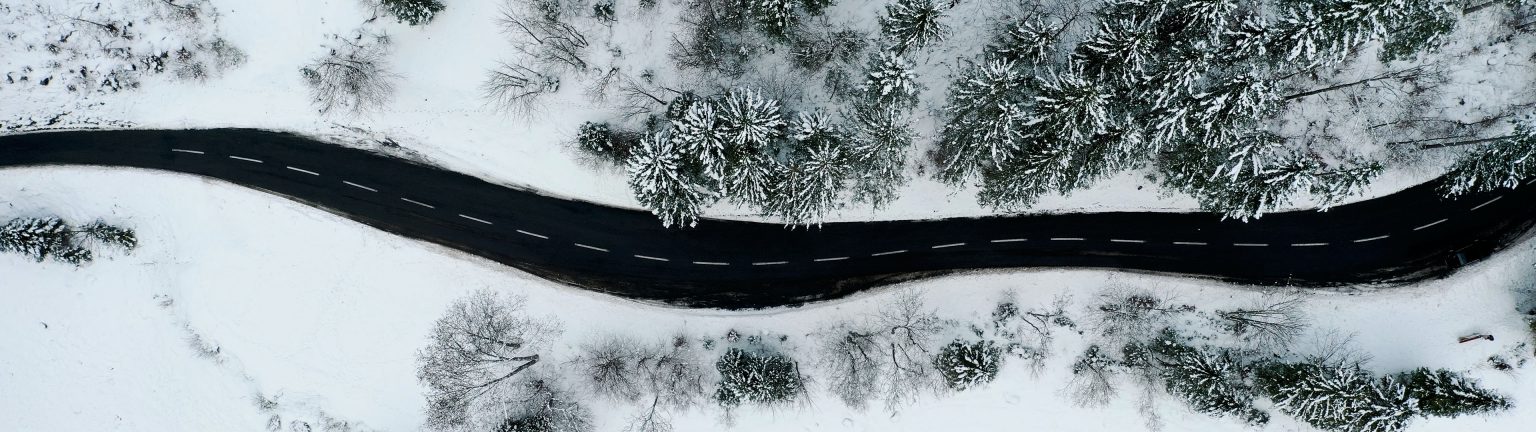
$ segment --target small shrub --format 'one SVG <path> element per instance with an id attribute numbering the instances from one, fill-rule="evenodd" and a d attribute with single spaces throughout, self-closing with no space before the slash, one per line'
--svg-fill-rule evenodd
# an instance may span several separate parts
<path id="1" fill-rule="evenodd" d="M 415 26 L 427 24 L 440 12 L 446 7 L 438 0 L 383 0 L 382 5 L 387 12 L 396 17 L 399 22 Z"/>
<path id="2" fill-rule="evenodd" d="M 942 348 L 934 360 L 934 366 L 939 372 L 948 387 L 955 390 L 965 390 L 989 383 L 994 380 L 1002 360 L 1001 351 L 990 341 L 980 341 L 969 343 L 956 340 Z"/>

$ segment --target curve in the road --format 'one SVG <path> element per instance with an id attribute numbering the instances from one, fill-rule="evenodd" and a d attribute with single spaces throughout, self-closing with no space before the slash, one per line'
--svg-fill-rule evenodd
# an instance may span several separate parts
<path id="1" fill-rule="evenodd" d="M 1273 213 L 1253 222 L 1225 221 L 1206 213 L 1085 213 L 828 224 L 813 229 L 788 229 L 776 224 L 706 219 L 693 229 L 665 229 L 649 213 L 548 196 L 405 160 L 280 132 L 244 129 L 71 131 L 0 136 L 0 166 L 87 165 L 145 168 L 211 177 L 291 198 L 390 232 L 455 248 L 559 281 L 619 296 L 696 307 L 744 308 L 789 305 L 838 297 L 875 285 L 964 269 L 1042 267 L 1106 268 L 1209 277 L 1244 283 L 1325 286 L 1373 282 L 1404 282 L 1439 276 L 1486 256 L 1524 235 L 1536 220 L 1536 186 L 1449 199 L 1441 198 L 1432 182 L 1384 197 L 1321 211 Z"/>

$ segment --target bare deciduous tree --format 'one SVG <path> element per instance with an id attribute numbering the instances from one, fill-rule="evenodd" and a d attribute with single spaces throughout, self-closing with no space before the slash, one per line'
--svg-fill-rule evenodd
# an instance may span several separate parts
<path id="1" fill-rule="evenodd" d="M 862 327 L 850 322 L 842 322 L 834 326 L 821 336 L 822 365 L 828 372 L 828 389 L 851 408 L 863 409 L 878 390 L 884 371 L 886 360 L 883 354 L 884 350 L 880 339 L 881 333 L 878 329 Z"/>
<path id="2" fill-rule="evenodd" d="M 519 2 L 508 2 L 502 9 L 499 21 L 505 34 L 513 39 L 514 45 L 518 50 L 540 64 L 553 67 L 560 66 L 569 67 L 576 71 L 585 72 L 588 68 L 588 63 L 583 59 L 589 43 L 578 29 L 560 20 L 560 14 L 554 14 L 514 4 Z"/>
<path id="3" fill-rule="evenodd" d="M 518 64 L 502 63 L 499 67 L 490 71 L 486 80 L 481 86 L 486 98 L 499 108 L 511 112 L 525 115 L 537 111 L 537 102 L 540 97 L 558 90 L 561 81 L 557 78 Z"/>
<path id="4" fill-rule="evenodd" d="M 634 342 L 614 337 L 596 344 L 583 347 L 581 356 L 573 361 L 585 377 L 587 386 L 596 394 L 619 401 L 632 400 L 640 396 L 639 375 L 641 348 Z"/>
<path id="5" fill-rule="evenodd" d="M 890 357 L 885 396 L 887 408 L 894 411 L 912 402 L 920 392 L 938 388 L 937 375 L 931 366 L 933 356 L 928 348 L 943 327 L 941 321 L 935 313 L 926 307 L 919 292 L 910 290 L 900 295 L 890 303 L 881 308 L 878 319 L 879 324 L 886 329 L 888 349 L 886 354 Z"/>
<path id="6" fill-rule="evenodd" d="M 1101 295 L 1101 302 L 1093 307 L 1091 311 L 1096 319 L 1098 329 L 1104 336 L 1117 336 L 1134 337 L 1146 335 L 1153 330 L 1169 315 L 1194 310 L 1189 306 L 1172 304 L 1147 291 L 1127 288 L 1111 288 Z"/>
<path id="7" fill-rule="evenodd" d="M 638 401 L 643 408 L 629 419 L 626 430 L 652 432 L 672 430 L 668 415 L 674 411 L 686 410 L 696 405 L 705 393 L 704 371 L 688 344 L 686 337 L 679 336 L 667 347 L 643 347 L 632 341 L 615 338 L 584 347 L 582 355 L 571 362 L 586 375 L 586 384 L 596 394 L 622 401 Z"/>
<path id="8" fill-rule="evenodd" d="M 398 77 L 389 72 L 386 60 L 391 42 L 387 35 L 359 30 L 351 36 L 330 35 L 331 41 L 326 46 L 329 52 L 299 70 L 311 91 L 312 101 L 322 114 L 341 108 L 356 113 L 375 108 L 387 102 L 394 92 L 394 82 Z"/>
<path id="9" fill-rule="evenodd" d="M 540 361 L 539 351 L 559 330 L 557 324 L 549 319 L 529 317 L 524 311 L 525 299 L 517 296 L 502 296 L 488 290 L 481 290 L 453 303 L 432 328 L 430 344 L 418 353 L 417 377 L 428 389 L 428 426 L 437 429 L 448 429 L 472 425 L 484 425 L 483 407 L 502 405 L 497 403 L 479 403 L 488 395 L 495 395 L 490 400 L 506 400 L 506 395 L 530 389 L 523 380 L 529 369 Z M 502 421 L 503 417 L 489 420 L 495 422 Z"/>
<path id="10" fill-rule="evenodd" d="M 1240 308 L 1229 311 L 1218 311 L 1218 315 L 1233 333 L 1261 347 L 1284 348 L 1290 345 L 1307 327 L 1307 321 L 1302 307 L 1304 303 L 1303 298 L 1291 296 L 1264 300 L 1248 308 Z"/>

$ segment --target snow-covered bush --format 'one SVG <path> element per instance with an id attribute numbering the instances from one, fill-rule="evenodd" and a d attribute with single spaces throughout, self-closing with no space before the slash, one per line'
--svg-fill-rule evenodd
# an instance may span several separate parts
<path id="1" fill-rule="evenodd" d="M 399 22 L 411 25 L 424 25 L 428 23 L 440 12 L 446 7 L 440 0 L 381 0 L 382 7 L 390 14 L 396 17 Z"/>
<path id="2" fill-rule="evenodd" d="M 951 390 L 967 390 L 988 384 L 995 379 L 999 368 L 1002 362 L 1001 351 L 992 341 L 986 340 L 970 342 L 955 340 L 942 348 L 934 358 L 933 365 Z"/>
<path id="3" fill-rule="evenodd" d="M 776 353 L 750 351 L 740 348 L 731 348 L 716 362 L 716 367 L 721 377 L 714 395 L 715 400 L 725 407 L 734 407 L 744 403 L 775 404 L 788 402 L 800 395 L 803 389 L 801 377 L 797 363 L 787 355 Z"/>

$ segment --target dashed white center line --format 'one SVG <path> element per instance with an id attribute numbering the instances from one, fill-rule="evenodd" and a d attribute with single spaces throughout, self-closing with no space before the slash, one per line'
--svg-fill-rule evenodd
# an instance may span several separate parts
<path id="1" fill-rule="evenodd" d="M 962 246 L 966 244 L 962 242 L 960 243 L 954 243 L 931 246 L 931 249 L 940 249 L 953 247 Z"/>
<path id="2" fill-rule="evenodd" d="M 485 220 L 466 215 L 462 214 L 458 214 L 458 216 L 470 220 L 489 225 L 493 225 L 493 223 Z"/>
<path id="3" fill-rule="evenodd" d="M 378 190 L 362 185 L 348 181 L 343 180 L 343 183 L 358 188 L 366 190 L 372 192 L 378 192 Z"/>
<path id="4" fill-rule="evenodd" d="M 435 209 L 435 207 L 431 205 L 425 203 L 402 197 L 401 200 L 413 204 L 431 209 Z"/>
<path id="5" fill-rule="evenodd" d="M 1489 200 L 1488 201 L 1471 208 L 1470 211 L 1474 211 L 1500 200 L 1503 196 L 1499 196 Z"/>
<path id="6" fill-rule="evenodd" d="M 193 154 L 205 154 L 205 152 L 196 150 L 178 149 L 174 148 L 170 151 L 177 152 Z"/>
<path id="7" fill-rule="evenodd" d="M 989 241 L 992 243 L 1002 243 L 1023 242 L 1028 240 L 1024 238 L 1010 238 L 1008 239 L 998 239 Z"/>
<path id="8" fill-rule="evenodd" d="M 1290 246 L 1297 247 L 1309 247 L 1322 246 L 1326 246 L 1330 243 L 1323 242 L 1325 243 L 1294 243 Z"/>
<path id="9" fill-rule="evenodd" d="M 723 266 L 728 266 L 730 263 L 720 262 L 696 261 L 694 261 L 693 264 L 700 265 Z"/>
<path id="10" fill-rule="evenodd" d="M 656 257 L 643 255 L 632 255 L 637 258 L 658 261 L 664 261 L 662 262 L 670 261 L 669 259 L 665 258 Z"/>
<path id="11" fill-rule="evenodd" d="M 904 253 L 908 250 L 894 250 L 890 251 L 875 253 L 871 254 L 871 256 L 881 256 L 897 254 Z"/>
<path id="12" fill-rule="evenodd" d="M 1353 243 L 1360 243 L 1373 241 L 1388 238 L 1390 235 L 1382 235 L 1380 236 L 1373 237 L 1367 238 L 1354 240 Z"/>
<path id="13" fill-rule="evenodd" d="M 290 166 L 286 166 L 287 169 L 315 176 L 319 176 L 320 174 L 316 172 L 311 171 Z"/>
<path id="14" fill-rule="evenodd" d="M 1056 241 L 1081 241 L 1085 240 L 1084 238 L 1072 237 L 1054 237 L 1049 240 Z"/>
<path id="15" fill-rule="evenodd" d="M 814 259 L 815 262 L 820 262 L 839 261 L 848 259 L 849 257 L 843 256 L 845 257 L 838 257 L 824 258 Z"/>
<path id="16" fill-rule="evenodd" d="M 575 246 L 592 250 L 603 252 L 609 252 L 608 249 L 587 245 L 579 243 L 573 243 Z"/>
<path id="17" fill-rule="evenodd" d="M 1423 225 L 1413 229 L 1415 231 L 1422 230 L 1439 224 L 1447 221 L 1449 219 L 1442 219 Z"/>
<path id="18" fill-rule="evenodd" d="M 755 266 L 778 265 L 787 264 L 787 261 L 775 261 L 771 262 L 755 262 L 751 264 Z"/>
<path id="19" fill-rule="evenodd" d="M 1234 246 L 1243 247 L 1265 247 L 1269 245 L 1266 243 L 1233 243 Z"/>
<path id="20" fill-rule="evenodd" d="M 228 156 L 229 158 L 239 160 L 251 162 L 256 163 L 263 163 L 263 161 L 255 159 L 230 155 L 232 156 Z"/>
<path id="21" fill-rule="evenodd" d="M 515 230 L 520 233 L 525 235 L 547 240 L 549 237 L 539 234 L 531 232 L 518 229 L 519 230 Z"/>
<path id="22" fill-rule="evenodd" d="M 1178 245 L 1204 246 L 1208 245 L 1207 243 L 1203 242 L 1176 241 L 1173 242 L 1173 244 Z"/>
<path id="23" fill-rule="evenodd" d="M 1524 184 L 1529 185 L 1536 184 L 1536 179 L 1533 179 L 1528 181 Z"/>
<path id="24" fill-rule="evenodd" d="M 1110 242 L 1119 243 L 1145 243 L 1145 240 L 1123 239 L 1110 239 Z"/>

